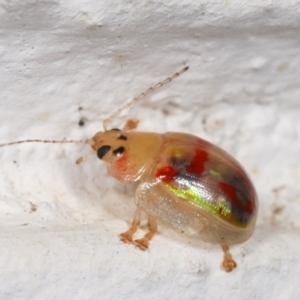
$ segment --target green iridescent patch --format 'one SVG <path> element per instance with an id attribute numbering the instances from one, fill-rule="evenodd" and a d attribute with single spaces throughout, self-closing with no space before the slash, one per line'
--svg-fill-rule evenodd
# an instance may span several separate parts
<path id="1" fill-rule="evenodd" d="M 166 187 L 173 193 L 177 196 L 181 198 L 189 201 L 205 209 L 206 210 L 225 218 L 228 219 L 230 216 L 231 211 L 224 197 L 219 201 L 215 204 L 213 204 L 202 198 L 199 194 L 196 188 L 181 189 L 178 187 L 171 184 L 166 184 Z"/>
<path id="2" fill-rule="evenodd" d="M 209 174 L 213 176 L 213 177 L 220 178 L 221 176 L 222 175 L 218 172 L 214 170 L 210 169 L 209 172 Z"/>

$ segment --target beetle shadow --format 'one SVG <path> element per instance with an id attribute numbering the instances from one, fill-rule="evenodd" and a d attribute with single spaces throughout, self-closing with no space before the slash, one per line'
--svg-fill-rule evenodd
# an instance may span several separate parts
<path id="1" fill-rule="evenodd" d="M 137 184 L 126 184 L 119 182 L 108 174 L 107 173 L 105 164 L 99 160 L 99 163 L 88 162 L 78 165 L 72 166 L 72 176 L 67 175 L 69 171 L 65 171 L 65 168 L 61 168 L 64 177 L 65 184 L 67 185 L 72 201 L 68 202 L 68 206 L 72 206 L 71 208 L 74 213 L 75 219 L 83 223 L 95 223 L 107 220 L 117 219 L 131 223 L 135 209 L 134 200 L 134 194 Z M 84 181 L 82 181 L 82 174 L 84 174 Z"/>

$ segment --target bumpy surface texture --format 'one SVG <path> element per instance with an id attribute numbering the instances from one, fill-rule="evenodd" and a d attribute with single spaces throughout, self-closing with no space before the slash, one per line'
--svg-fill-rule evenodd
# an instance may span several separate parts
<path id="1" fill-rule="evenodd" d="M 90 0 L 8 1 L 0 0 L 0 87 L 0 143 L 26 138 L 87 138 L 102 129 L 102 121 L 128 100 L 186 65 L 191 69 L 172 83 L 153 94 L 114 121 L 112 127 L 121 127 L 126 115 L 140 119 L 139 129 L 160 132 L 173 131 L 188 132 L 213 142 L 237 158 L 246 169 L 257 189 L 260 207 L 256 231 L 250 240 L 231 249 L 239 267 L 229 275 L 219 269 L 222 253 L 218 247 L 189 240 L 160 224 L 160 233 L 152 240 L 149 251 L 142 252 L 119 241 L 118 234 L 127 229 L 134 212 L 133 196 L 135 187 L 119 183 L 107 175 L 104 164 L 91 154 L 80 166 L 75 164 L 76 158 L 91 153 L 90 147 L 78 145 L 31 144 L 0 148 L 0 222 L 1 226 L 0 241 L 0 299 L 18 299 L 191 299 L 300 299 L 299 279 L 300 189 L 300 80 L 300 1 L 190 1 L 102 1 Z"/>

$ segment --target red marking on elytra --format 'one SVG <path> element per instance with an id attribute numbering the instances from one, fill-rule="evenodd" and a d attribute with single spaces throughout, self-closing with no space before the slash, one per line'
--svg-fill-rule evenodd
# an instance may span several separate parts
<path id="1" fill-rule="evenodd" d="M 196 149 L 196 152 L 190 164 L 186 169 L 186 171 L 193 174 L 200 175 L 204 172 L 205 168 L 205 163 L 209 160 L 208 153 L 205 151 L 200 149 Z"/>
<path id="2" fill-rule="evenodd" d="M 219 182 L 219 184 L 218 184 L 220 188 L 225 194 L 228 198 L 229 197 L 232 202 L 236 205 L 240 207 L 248 213 L 250 214 L 253 213 L 254 209 L 254 203 L 248 200 L 246 200 L 246 204 L 242 203 L 240 199 L 238 198 L 236 190 L 233 186 L 223 182 Z"/>
<path id="3" fill-rule="evenodd" d="M 155 176 L 156 177 L 160 179 L 161 181 L 165 182 L 169 182 L 173 180 L 175 175 L 176 175 L 176 169 L 174 167 L 170 166 L 167 166 L 157 169 Z"/>

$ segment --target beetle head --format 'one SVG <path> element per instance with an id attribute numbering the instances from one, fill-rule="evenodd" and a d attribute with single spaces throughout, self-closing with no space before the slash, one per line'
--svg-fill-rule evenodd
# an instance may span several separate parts
<path id="1" fill-rule="evenodd" d="M 102 160 L 107 163 L 112 163 L 119 159 L 126 150 L 127 142 L 127 137 L 125 133 L 118 129 L 113 129 L 106 131 L 97 133 L 93 136 L 92 141 L 94 142 L 91 146 L 97 153 L 98 158 Z"/>
<path id="2" fill-rule="evenodd" d="M 123 182 L 133 182 L 139 180 L 143 174 L 149 172 L 156 156 L 161 146 L 162 140 L 161 135 L 153 133 L 120 131 L 116 129 L 106 131 L 96 133 L 92 139 L 90 144 L 97 153 L 98 158 L 107 163 L 107 168 L 110 175 Z"/>

